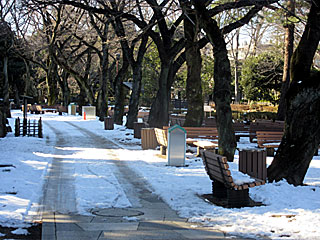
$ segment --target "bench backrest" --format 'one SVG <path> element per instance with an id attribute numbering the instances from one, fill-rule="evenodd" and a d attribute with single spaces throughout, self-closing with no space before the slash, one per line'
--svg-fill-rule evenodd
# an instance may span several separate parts
<path id="1" fill-rule="evenodd" d="M 252 143 L 253 138 L 257 137 L 256 136 L 256 132 L 259 131 L 268 131 L 272 132 L 277 131 L 275 132 L 280 132 L 284 130 L 284 122 L 282 121 L 277 121 L 273 122 L 272 120 L 257 120 L 257 122 L 254 122 L 250 123 L 249 131 L 250 133 L 250 140 Z"/>
<path id="2" fill-rule="evenodd" d="M 179 116 L 170 116 L 170 126 L 175 126 L 173 125 L 177 124 L 181 126 L 183 126 L 185 121 L 185 117 Z"/>
<path id="3" fill-rule="evenodd" d="M 167 130 L 162 129 L 158 128 L 154 128 L 154 133 L 155 131 L 156 138 L 159 144 L 163 146 L 167 146 L 168 144 Z"/>
<path id="4" fill-rule="evenodd" d="M 217 128 L 207 127 L 182 127 L 186 130 L 187 134 L 187 138 L 197 138 L 214 139 L 218 139 L 218 132 Z M 170 127 L 164 125 L 163 129 L 166 130 Z"/>
<path id="5" fill-rule="evenodd" d="M 259 179 L 254 179 L 256 180 L 251 182 L 245 183 L 240 184 L 242 185 L 236 185 L 231 175 L 231 171 L 229 170 L 229 166 L 227 162 L 227 158 L 223 156 L 213 153 L 215 152 L 208 151 L 204 150 L 206 151 L 201 151 L 201 153 L 203 161 L 206 171 L 212 181 L 218 181 L 224 184 L 226 188 L 231 188 L 237 190 L 242 190 L 247 189 L 251 187 L 258 186 L 265 184 L 265 180 Z"/>
<path id="6" fill-rule="evenodd" d="M 35 105 L 37 111 L 42 111 L 42 109 L 41 105 Z"/>
<path id="7" fill-rule="evenodd" d="M 202 151 L 202 157 L 203 161 L 206 171 L 209 176 L 210 179 L 214 181 L 215 180 L 224 183 L 225 186 L 229 188 L 233 188 L 235 185 L 232 178 L 228 163 L 227 162 L 227 158 L 223 156 L 214 153 L 210 151 Z"/>
<path id="8" fill-rule="evenodd" d="M 265 143 L 276 143 L 281 142 L 283 135 L 283 131 L 258 131 L 256 132 L 257 140 L 258 145 L 263 145 Z"/>

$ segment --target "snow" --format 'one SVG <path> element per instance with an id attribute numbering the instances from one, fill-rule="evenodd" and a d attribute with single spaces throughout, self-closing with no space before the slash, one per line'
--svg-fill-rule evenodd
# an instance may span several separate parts
<path id="1" fill-rule="evenodd" d="M 252 178 L 251 179 L 249 175 L 245 174 L 234 169 L 231 169 L 231 175 L 233 179 L 233 181 L 236 185 L 240 185 L 246 183 L 251 183 L 255 181 L 256 180 Z"/>
<path id="2" fill-rule="evenodd" d="M 216 206 L 202 199 L 200 195 L 211 193 L 211 182 L 206 173 L 201 159 L 187 154 L 186 167 L 175 167 L 167 166 L 167 160 L 159 155 L 159 150 L 141 150 L 140 139 L 133 139 L 133 130 L 128 130 L 123 126 L 115 125 L 115 130 L 107 131 L 103 130 L 103 123 L 96 120 L 89 120 L 85 121 L 79 116 L 60 115 L 52 113 L 47 113 L 43 115 L 28 115 L 29 118 L 37 119 L 41 116 L 44 123 L 44 138 L 22 137 L 15 138 L 12 132 L 7 137 L 0 140 L 0 165 L 14 165 L 0 168 L 0 225 L 18 228 L 18 232 L 23 233 L 28 225 L 28 219 L 36 218 L 38 213 L 46 174 L 54 158 L 63 158 L 65 163 L 76 166 L 74 172 L 77 203 L 77 210 L 79 214 L 90 215 L 90 211 L 95 208 L 126 207 L 131 205 L 122 185 L 118 181 L 115 173 L 116 169 L 111 160 L 119 160 L 128 162 L 130 167 L 145 178 L 151 191 L 158 195 L 183 217 L 187 218 L 196 225 L 200 223 L 219 230 L 232 234 L 255 238 L 268 237 L 272 239 L 320 239 L 320 173 L 320 157 L 315 156 L 311 163 L 305 179 L 306 186 L 295 187 L 284 181 L 256 187 L 250 189 L 250 197 L 256 201 L 261 201 L 266 206 L 229 209 Z M 98 148 L 95 143 L 85 139 L 78 146 L 56 147 L 56 135 L 49 125 L 57 128 L 62 132 L 73 137 L 84 137 L 66 122 L 76 125 L 111 141 L 117 145 L 118 149 L 110 149 Z M 241 137 L 238 149 L 255 148 L 256 144 L 249 143 L 248 138 Z M 235 161 L 229 164 L 234 179 L 238 168 L 238 151 L 236 151 Z M 8 120 L 14 129 L 14 118 L 22 115 L 21 111 L 12 111 L 13 118 Z M 248 180 L 246 176 L 241 176 L 240 181 Z M 267 161 L 271 164 L 272 158 L 268 156 Z M 132 217 L 131 221 L 138 220 Z"/>
<path id="3" fill-rule="evenodd" d="M 14 234 L 19 235 L 28 235 L 29 233 L 26 229 L 20 228 L 17 229 L 11 232 Z"/>

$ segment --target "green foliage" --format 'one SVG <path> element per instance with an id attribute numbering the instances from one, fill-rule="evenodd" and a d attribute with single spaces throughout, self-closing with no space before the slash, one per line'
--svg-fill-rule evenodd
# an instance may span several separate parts
<path id="1" fill-rule="evenodd" d="M 248 100 L 257 101 L 269 101 L 274 104 L 278 102 L 280 95 L 280 91 L 281 87 L 283 66 L 283 61 L 279 53 L 272 52 L 267 52 L 261 54 L 257 56 L 247 58 L 243 64 L 242 68 L 240 84 L 243 89 L 244 95 Z"/>
<path id="2" fill-rule="evenodd" d="M 211 57 L 203 54 L 202 57 L 202 74 L 201 72 L 202 85 L 203 95 L 206 96 L 210 95 L 213 93 L 214 83 L 214 77 L 213 79 L 214 73 L 214 59 Z"/>

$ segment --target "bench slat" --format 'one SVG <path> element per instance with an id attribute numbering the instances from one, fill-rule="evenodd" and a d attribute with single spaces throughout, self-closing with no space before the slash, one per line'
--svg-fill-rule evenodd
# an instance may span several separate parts
<path id="1" fill-rule="evenodd" d="M 159 144 L 163 146 L 167 146 L 167 141 L 168 143 L 167 136 L 167 131 L 162 129 L 156 128 L 154 129 L 157 140 Z"/>
<path id="2" fill-rule="evenodd" d="M 283 131 L 257 131 L 256 133 L 257 139 L 257 143 L 259 147 L 264 148 L 276 148 L 280 146 L 277 144 L 272 144 L 275 143 L 279 143 L 282 141 Z"/>
<path id="3" fill-rule="evenodd" d="M 228 166 L 226 157 L 219 155 L 209 151 L 202 151 L 203 160 L 205 165 L 206 170 L 211 180 L 215 180 L 224 183 L 227 187 L 232 188 L 236 190 L 243 190 L 247 189 L 251 187 L 259 186 L 266 183 L 265 182 L 265 181 L 257 179 L 253 182 L 248 183 L 244 183 L 240 185 L 235 184 L 231 175 L 231 173 Z"/>
<path id="4" fill-rule="evenodd" d="M 218 139 L 218 132 L 217 128 L 211 127 L 184 127 L 187 133 L 187 138 L 201 138 L 214 139 Z M 168 126 L 164 126 L 163 129 L 166 130 L 170 127 Z"/>
<path id="5" fill-rule="evenodd" d="M 208 169 L 209 167 L 210 171 L 214 171 L 218 173 L 219 173 L 220 176 L 230 177 L 231 175 L 231 171 L 227 169 L 223 168 L 225 169 L 221 169 L 223 170 L 221 171 L 220 167 L 215 165 L 216 164 L 212 164 L 208 162 L 207 165 L 208 163 Z"/>

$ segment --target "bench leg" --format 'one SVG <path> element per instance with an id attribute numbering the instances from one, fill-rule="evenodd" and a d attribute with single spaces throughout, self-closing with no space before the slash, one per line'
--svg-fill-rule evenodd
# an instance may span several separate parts
<path id="1" fill-rule="evenodd" d="M 160 148 L 160 154 L 162 155 L 166 155 L 166 147 L 161 145 Z"/>
<path id="2" fill-rule="evenodd" d="M 212 184 L 212 194 L 214 197 L 221 198 L 227 198 L 227 189 L 224 185 L 223 183 L 217 181 L 213 181 Z"/>
<path id="3" fill-rule="evenodd" d="M 249 193 L 249 189 L 239 190 L 227 189 L 227 207 L 232 208 L 239 208 L 248 206 L 250 202 Z"/>
<path id="4" fill-rule="evenodd" d="M 267 156 L 274 156 L 275 151 L 274 148 L 266 148 Z"/>
<path id="5" fill-rule="evenodd" d="M 197 152 L 196 157 L 200 157 L 201 156 L 200 149 L 201 151 L 200 147 L 197 147 Z"/>
<path id="6" fill-rule="evenodd" d="M 227 206 L 225 207 L 232 208 L 237 208 L 244 207 L 248 206 L 250 202 L 249 193 L 249 189 L 241 190 L 237 190 L 226 188 L 223 183 L 217 181 L 213 181 L 212 184 L 212 195 L 217 198 L 222 199 L 220 198 L 228 200 L 227 201 Z"/>

